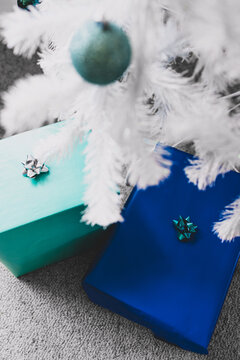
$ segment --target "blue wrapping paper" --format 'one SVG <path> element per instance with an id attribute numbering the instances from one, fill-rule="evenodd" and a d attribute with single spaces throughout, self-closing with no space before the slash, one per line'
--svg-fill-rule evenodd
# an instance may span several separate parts
<path id="1" fill-rule="evenodd" d="M 184 173 L 184 168 L 192 156 L 172 148 L 167 148 L 173 161 L 171 176 L 164 182 L 157 186 L 151 187 L 144 191 L 135 189 L 128 202 L 125 211 L 125 222 L 117 226 L 111 239 L 104 253 L 85 278 L 83 284 L 85 290 L 92 301 L 108 309 L 149 328 L 154 332 L 155 336 L 177 345 L 187 350 L 202 353 L 207 353 L 207 348 L 219 315 L 238 259 L 240 248 L 240 240 L 236 239 L 232 242 L 222 242 L 212 231 L 213 223 L 218 220 L 221 212 L 225 206 L 233 201 L 240 194 L 240 175 L 235 172 L 230 172 L 223 177 L 219 176 L 214 187 L 210 187 L 205 191 L 199 191 L 197 187 L 189 183 Z M 194 224 L 198 226 L 198 230 L 193 239 L 187 243 L 179 241 L 172 220 L 178 219 L 179 215 L 185 217 L 190 216 Z"/>

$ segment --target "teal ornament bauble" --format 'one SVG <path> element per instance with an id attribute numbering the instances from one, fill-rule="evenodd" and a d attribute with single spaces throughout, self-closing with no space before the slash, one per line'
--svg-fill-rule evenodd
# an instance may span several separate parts
<path id="1" fill-rule="evenodd" d="M 40 3 L 40 0 L 17 0 L 17 3 L 18 7 L 23 8 L 21 9 L 26 9 L 27 11 L 28 6 L 34 6 Z"/>
<path id="2" fill-rule="evenodd" d="M 112 23 L 104 21 L 98 22 L 90 21 L 77 31 L 73 37 L 70 46 L 70 53 L 73 65 L 79 74 L 87 81 L 94 84 L 102 85 L 106 85 L 118 80 L 129 66 L 131 59 L 131 46 L 127 35 L 121 28 Z"/>

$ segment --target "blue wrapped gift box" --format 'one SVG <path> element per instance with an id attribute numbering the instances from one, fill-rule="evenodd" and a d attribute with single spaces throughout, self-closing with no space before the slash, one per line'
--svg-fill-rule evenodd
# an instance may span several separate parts
<path id="1" fill-rule="evenodd" d="M 20 276 L 49 264 L 77 254 L 83 248 L 94 242 L 96 237 L 101 231 L 100 227 L 93 227 L 80 222 L 81 213 L 84 209 L 83 195 L 85 188 L 83 173 L 85 158 L 83 152 L 87 143 L 78 144 L 68 156 L 60 161 L 52 161 L 48 165 L 50 172 L 42 175 L 35 179 L 31 179 L 22 175 L 23 169 L 21 162 L 26 160 L 27 155 L 31 154 L 38 141 L 58 132 L 64 123 L 58 123 L 4 139 L 0 141 L 0 235 L 0 261 L 16 276 Z"/>
<path id="2" fill-rule="evenodd" d="M 170 177 L 158 186 L 151 187 L 144 191 L 135 189 L 126 207 L 125 214 L 125 222 L 117 226 L 108 246 L 103 254 L 83 281 L 84 288 L 91 300 L 96 303 L 149 328 L 154 332 L 155 336 L 177 345 L 187 350 L 205 354 L 222 306 L 238 259 L 240 248 L 240 240 L 236 239 L 230 243 L 221 241 L 212 231 L 213 223 L 218 220 L 222 209 L 240 194 L 240 174 L 231 172 L 222 177 L 218 177 L 215 186 L 201 192 L 185 178 L 184 168 L 192 156 L 172 148 L 168 148 L 173 161 L 172 171 Z M 173 219 L 178 219 L 180 214 L 185 218 L 189 216 L 194 224 L 198 226 L 198 230 L 195 236 L 188 242 L 179 241 L 176 230 L 173 223 Z"/>

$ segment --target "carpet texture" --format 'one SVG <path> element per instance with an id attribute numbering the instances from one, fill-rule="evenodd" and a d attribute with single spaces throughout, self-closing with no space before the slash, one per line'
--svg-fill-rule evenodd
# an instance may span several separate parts
<path id="1" fill-rule="evenodd" d="M 74 258 L 47 267 L 18 279 L 14 278 L 4 266 L 0 265 L 0 360 L 113 360 L 199 360 L 203 359 L 212 360 L 240 360 L 240 311 L 239 307 L 240 293 L 240 263 L 239 263 L 209 348 L 209 355 L 199 355 L 188 352 L 154 338 L 150 331 L 119 316 L 97 306 L 89 301 L 81 286 L 81 281 L 87 270 L 99 251 L 99 249 L 91 249 Z M 15 57 L 4 45 L 0 44 L 0 91 L 6 90 L 15 80 L 27 73 L 35 73 L 39 71 L 35 64 L 36 58 L 31 61 L 27 61 L 19 57 Z"/>

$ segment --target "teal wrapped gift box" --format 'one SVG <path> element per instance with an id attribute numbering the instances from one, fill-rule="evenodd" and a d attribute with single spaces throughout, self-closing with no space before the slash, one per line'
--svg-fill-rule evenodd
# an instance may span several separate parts
<path id="1" fill-rule="evenodd" d="M 84 143 L 77 145 L 69 156 L 60 161 L 53 161 L 48 163 L 49 173 L 40 175 L 37 179 L 31 179 L 22 175 L 23 169 L 21 162 L 26 160 L 27 155 L 31 154 L 38 141 L 55 133 L 62 127 L 62 122 L 27 132 L 0 141 L 0 235 L 0 261 L 17 277 L 52 263 L 74 255 L 91 242 L 97 232 L 101 232 L 101 227 L 92 227 L 81 222 L 81 213 L 84 208 L 83 195 L 85 186 L 83 178 L 84 158 L 83 151 L 85 147 Z"/>

